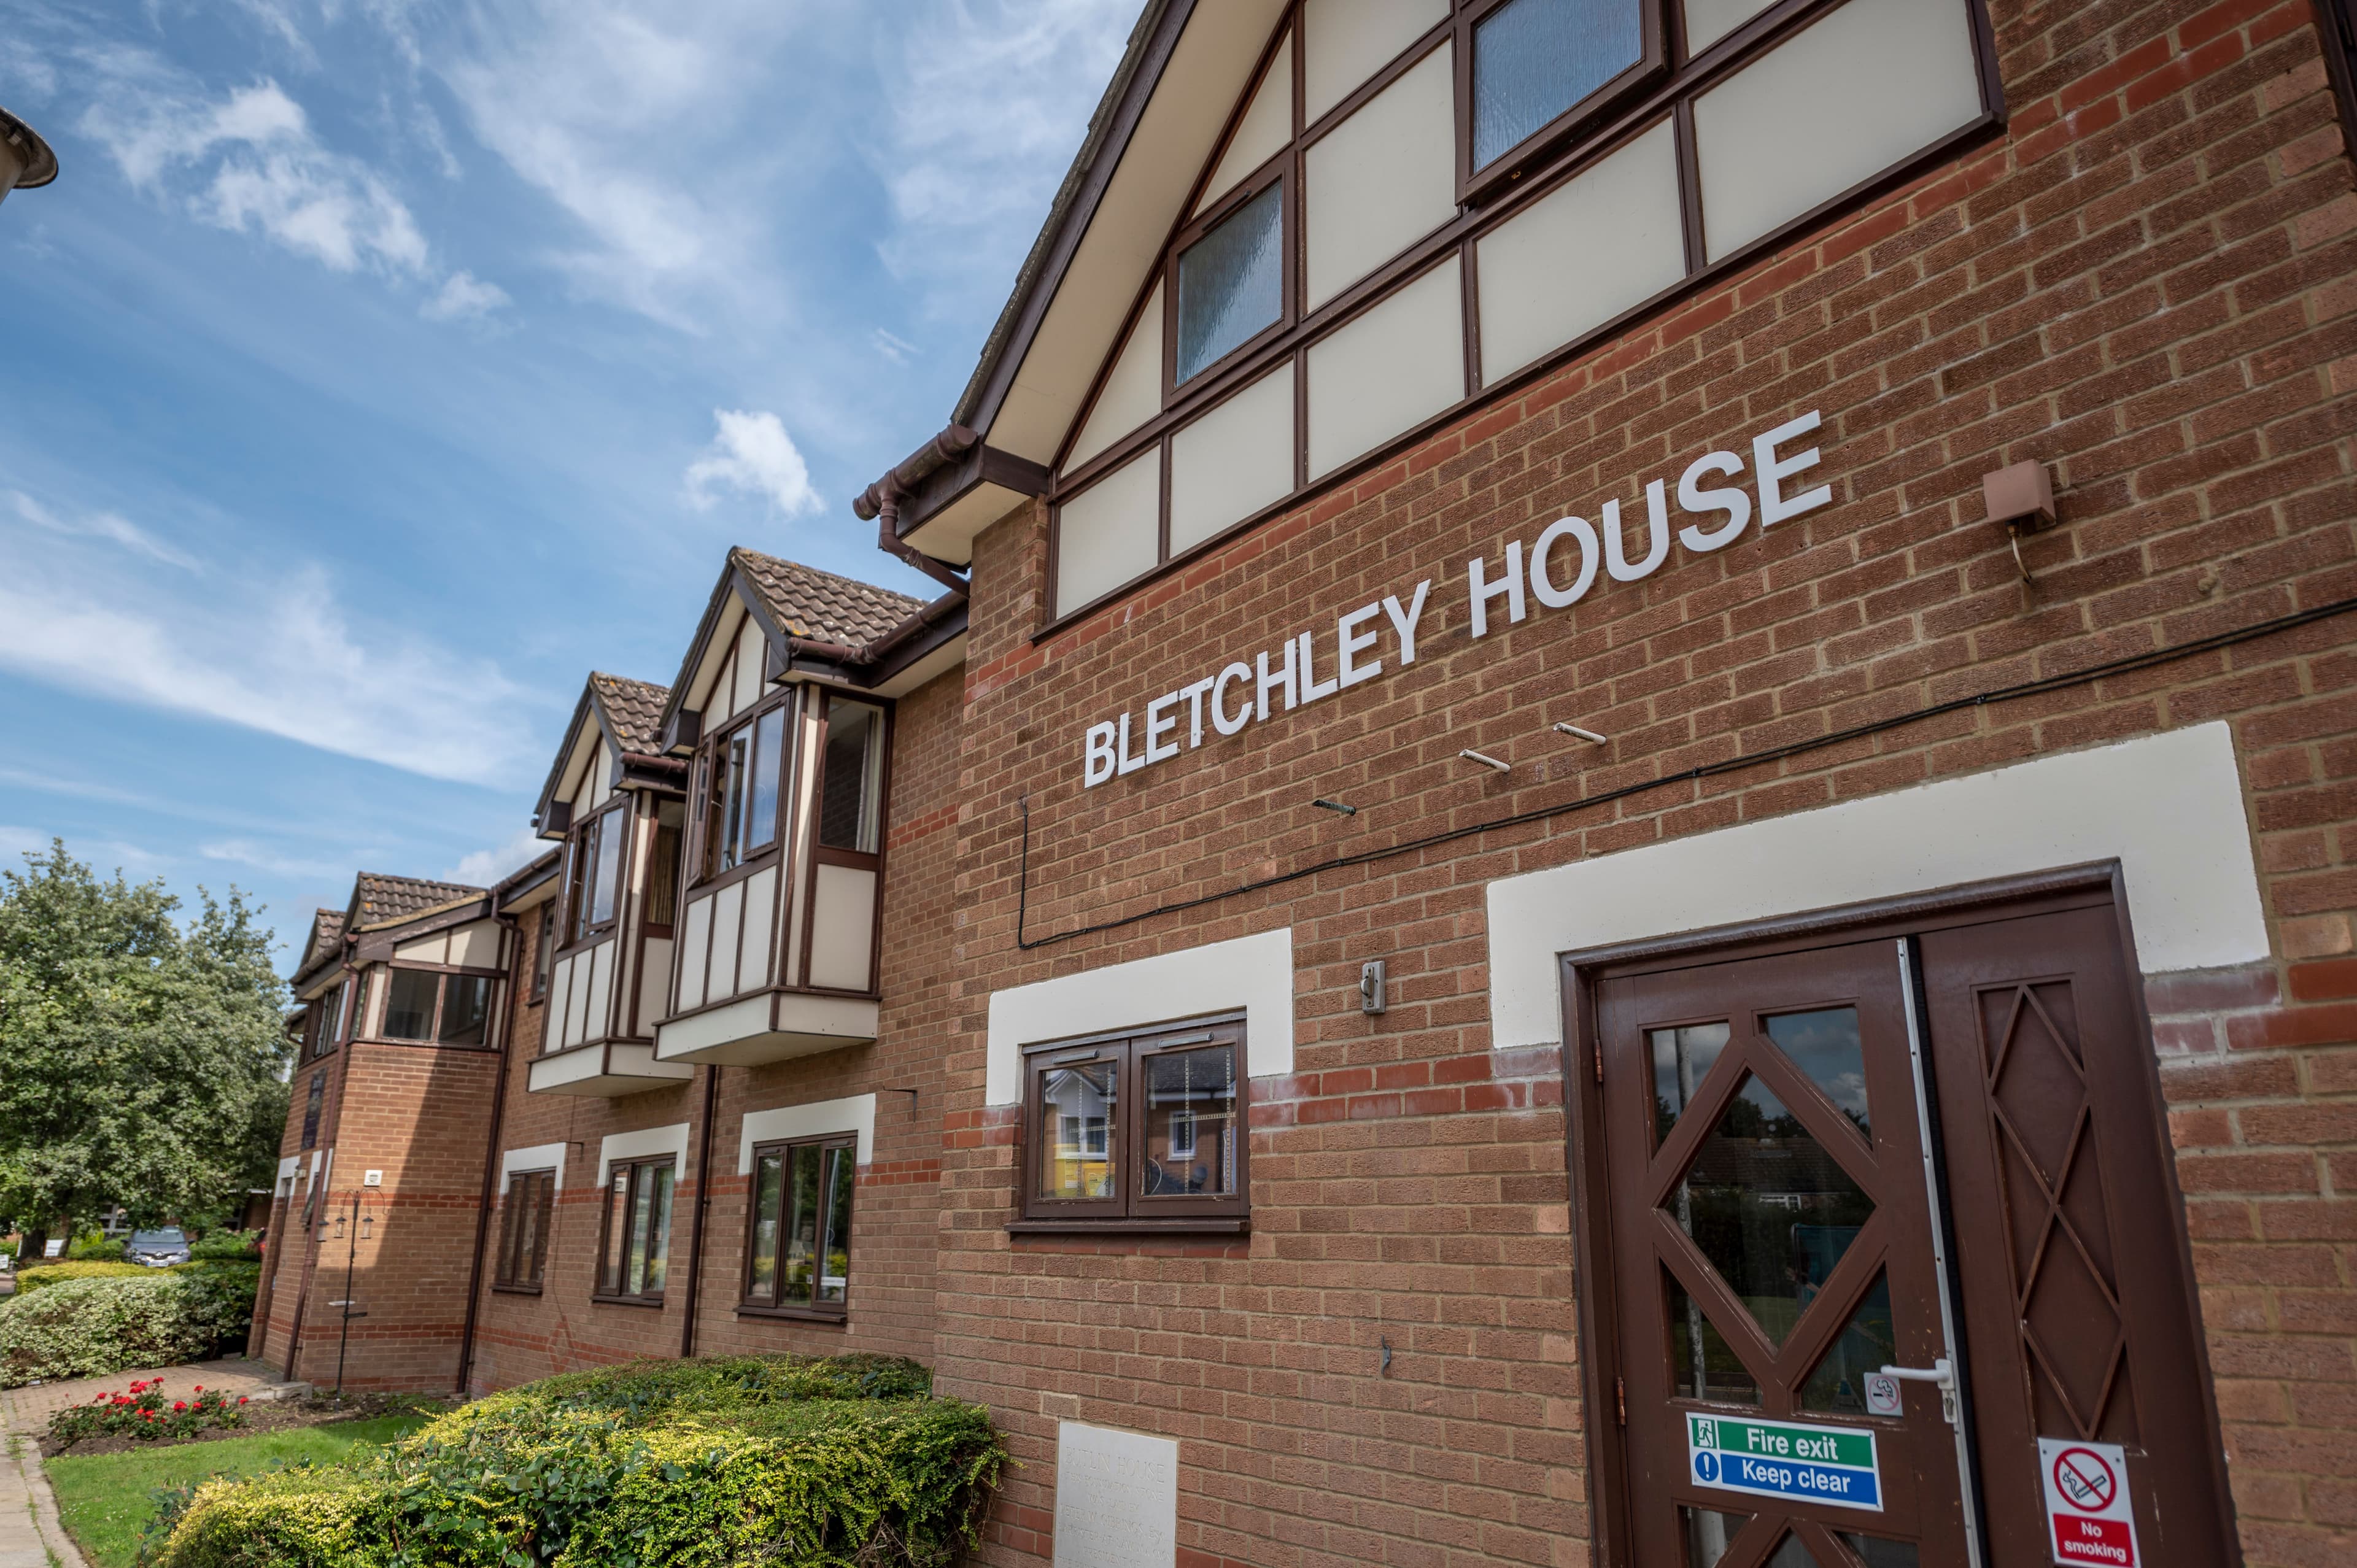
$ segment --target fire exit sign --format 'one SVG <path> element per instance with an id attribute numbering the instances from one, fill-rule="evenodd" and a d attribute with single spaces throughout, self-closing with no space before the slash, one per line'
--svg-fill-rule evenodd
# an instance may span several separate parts
<path id="1" fill-rule="evenodd" d="M 1832 1506 L 1882 1511 L 1876 1434 L 1869 1430 L 1688 1413 L 1690 1477 L 1696 1485 L 1715 1489 L 1803 1500 Z"/>

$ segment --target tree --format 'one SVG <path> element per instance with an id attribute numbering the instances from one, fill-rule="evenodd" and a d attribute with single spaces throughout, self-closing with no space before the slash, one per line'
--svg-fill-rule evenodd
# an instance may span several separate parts
<path id="1" fill-rule="evenodd" d="M 283 1025 L 284 987 L 270 964 L 271 932 L 254 923 L 261 911 L 232 887 L 224 904 L 199 888 L 200 912 L 184 927 L 174 922 L 180 903 L 157 881 L 131 886 L 119 874 L 103 883 L 55 840 L 47 857 L 26 854 L 27 871 L 0 873 L 0 1229 L 12 1222 L 36 1236 L 56 1221 L 82 1225 L 120 1202 L 135 1225 L 173 1218 L 199 1224 L 217 1219 L 250 1187 L 270 1184 L 285 1113 L 290 1050 Z"/>

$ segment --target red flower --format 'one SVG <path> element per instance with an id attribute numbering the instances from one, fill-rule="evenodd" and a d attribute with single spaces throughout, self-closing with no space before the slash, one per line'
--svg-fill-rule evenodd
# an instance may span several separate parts
<path id="1" fill-rule="evenodd" d="M 242 1406 L 249 1402 L 248 1398 L 244 1396 L 241 1396 L 237 1402 L 240 1406 Z"/>
<path id="2" fill-rule="evenodd" d="M 182 1412 L 186 1411 L 188 1407 L 186 1402 L 176 1402 L 173 1408 L 175 1412 Z"/>
<path id="3" fill-rule="evenodd" d="M 200 1394 L 203 1391 L 203 1385 L 194 1385 L 194 1391 Z"/>

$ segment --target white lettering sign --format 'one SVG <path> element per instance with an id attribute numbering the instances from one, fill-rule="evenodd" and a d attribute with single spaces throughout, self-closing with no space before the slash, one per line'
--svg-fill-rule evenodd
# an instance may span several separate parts
<path id="1" fill-rule="evenodd" d="M 1053 1541 L 1053 1568 L 1171 1568 L 1176 1560 L 1176 1520 L 1178 1444 L 1173 1440 L 1062 1420 L 1059 1433 Z"/>
<path id="2" fill-rule="evenodd" d="M 1602 500 L 1595 521 L 1569 514 L 1548 522 L 1529 543 L 1509 539 L 1498 562 L 1480 555 L 1466 563 L 1467 636 L 1478 641 L 1500 625 L 1519 625 L 1537 607 L 1562 611 L 1582 601 L 1602 575 L 1614 582 L 1640 582 L 1667 563 L 1673 535 L 1690 553 L 1708 553 L 1735 543 L 1756 516 L 1762 530 L 1831 503 L 1829 484 L 1794 491 L 1788 485 L 1819 463 L 1819 448 L 1793 449 L 1799 439 L 1820 428 L 1821 415 L 1813 410 L 1752 437 L 1750 468 L 1757 493 L 1707 480 L 1740 478 L 1748 465 L 1736 451 L 1712 451 L 1689 462 L 1675 482 L 1676 508 L 1686 517 L 1703 520 L 1674 528 L 1668 480 L 1655 478 L 1643 484 L 1642 542 L 1631 544 L 1635 519 L 1623 520 L 1619 498 Z M 1178 757 L 1205 744 L 1205 717 L 1216 736 L 1229 736 L 1414 663 L 1433 580 L 1426 577 L 1404 599 L 1396 594 L 1353 607 L 1327 626 L 1306 630 L 1146 703 L 1142 709 L 1087 725 L 1082 743 L 1082 783 L 1088 789 Z"/>

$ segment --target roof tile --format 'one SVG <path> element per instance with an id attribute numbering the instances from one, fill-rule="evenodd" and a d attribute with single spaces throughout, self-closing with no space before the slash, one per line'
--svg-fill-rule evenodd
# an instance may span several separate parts
<path id="1" fill-rule="evenodd" d="M 892 629 L 924 607 L 920 598 L 739 547 L 731 551 L 731 558 L 763 595 L 773 616 L 791 635 L 857 647 Z"/>
<path id="2" fill-rule="evenodd" d="M 354 894 L 358 926 L 370 926 L 486 893 L 487 889 L 469 886 L 361 872 L 358 876 Z"/>
<path id="3" fill-rule="evenodd" d="M 661 720 L 669 696 L 669 687 L 595 671 L 588 677 L 625 750 L 651 755 L 658 752 Z"/>

